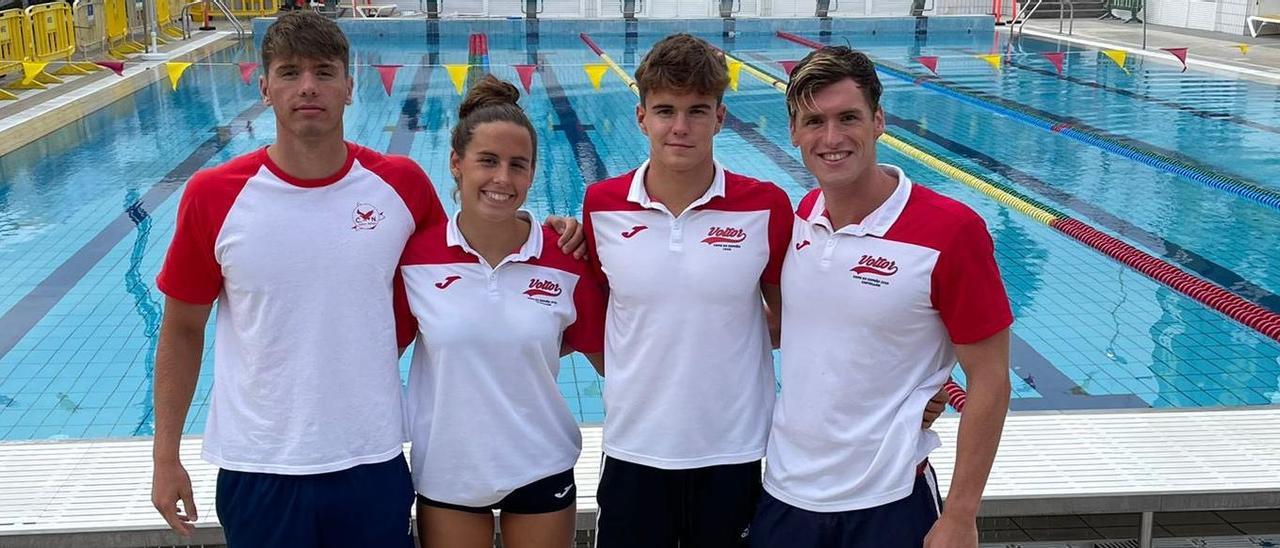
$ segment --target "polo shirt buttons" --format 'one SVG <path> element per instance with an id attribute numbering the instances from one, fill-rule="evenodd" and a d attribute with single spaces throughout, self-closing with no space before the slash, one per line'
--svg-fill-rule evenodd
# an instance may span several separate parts
<path id="1" fill-rule="evenodd" d="M 837 245 L 836 236 L 835 234 L 831 234 L 826 241 L 821 258 L 820 263 L 823 267 L 829 266 L 833 255 Z"/>

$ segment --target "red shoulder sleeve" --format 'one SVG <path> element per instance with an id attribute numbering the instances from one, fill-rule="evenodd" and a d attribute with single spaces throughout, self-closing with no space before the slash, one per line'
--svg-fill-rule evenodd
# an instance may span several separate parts
<path id="1" fill-rule="evenodd" d="M 942 250 L 933 274 L 931 294 L 934 307 L 939 313 L 953 343 L 968 344 L 979 342 L 1010 326 L 1013 320 L 1009 302 L 995 259 L 993 242 L 982 219 L 975 214 L 971 213 L 957 228 L 954 235 Z"/>
<path id="2" fill-rule="evenodd" d="M 221 292 L 223 281 L 222 270 L 215 254 L 216 239 L 234 202 L 252 174 L 237 173 L 234 163 L 223 167 L 197 172 L 188 182 L 179 202 L 175 232 L 156 280 L 158 288 L 168 296 L 191 304 L 211 304 Z"/>

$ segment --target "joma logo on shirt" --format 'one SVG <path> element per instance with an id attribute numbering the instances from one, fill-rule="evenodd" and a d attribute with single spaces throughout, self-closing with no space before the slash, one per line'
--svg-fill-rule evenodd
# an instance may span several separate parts
<path id="1" fill-rule="evenodd" d="M 857 275 L 869 274 L 873 274 L 881 276 L 892 276 L 899 270 L 895 262 L 880 256 L 863 255 L 856 266 L 850 269 Z"/>
<path id="2" fill-rule="evenodd" d="M 554 282 L 535 278 L 531 278 L 528 289 L 522 293 L 530 297 L 557 297 L 562 294 L 562 290 L 558 283 Z"/>
<path id="3" fill-rule="evenodd" d="M 747 238 L 747 234 L 742 228 L 713 226 L 708 230 L 707 237 L 702 240 L 702 243 L 710 245 L 725 244 L 741 244 Z"/>

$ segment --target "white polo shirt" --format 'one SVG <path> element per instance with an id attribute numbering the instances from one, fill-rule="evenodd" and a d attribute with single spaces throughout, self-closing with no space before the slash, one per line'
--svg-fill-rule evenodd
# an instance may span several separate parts
<path id="1" fill-rule="evenodd" d="M 346 164 L 334 176 L 321 180 L 301 180 L 288 176 L 272 162 L 264 148 L 192 176 L 179 203 L 176 231 L 156 284 L 169 297 L 197 305 L 217 301 L 212 398 L 203 444 L 203 458 L 224 469 L 281 474 L 319 474 L 387 460 L 401 453 L 404 433 L 397 351 L 397 318 L 393 311 L 393 277 L 406 242 L 417 227 L 444 221 L 443 211 L 426 174 L 412 161 L 349 144 Z M 402 345 L 412 339 L 412 324 L 406 313 L 401 316 Z"/>
<path id="2" fill-rule="evenodd" d="M 765 477 L 765 490 L 782 502 L 813 512 L 838 512 L 875 507 L 907 497 L 912 492 L 917 466 L 940 442 L 936 434 L 919 428 L 925 405 L 948 378 L 957 360 L 953 345 L 979 342 L 1010 326 L 1012 317 L 984 221 L 967 206 L 911 182 L 897 167 L 881 165 L 898 177 L 899 185 L 891 197 L 860 224 L 847 226 L 833 233 L 821 190 L 814 190 L 800 202 L 782 278 L 783 307 L 781 389 L 770 436 Z"/>
<path id="3" fill-rule="evenodd" d="M 677 218 L 647 195 L 644 184 L 647 162 L 634 172 L 588 186 L 582 211 L 590 256 L 609 288 L 605 336 L 606 373 L 603 448 L 607 455 L 625 461 L 665 469 L 685 469 L 753 461 L 763 457 L 775 393 L 770 345 L 759 290 L 761 283 L 777 284 L 793 216 L 788 196 L 777 186 L 727 172 L 717 164 L 712 186 Z"/>
<path id="4" fill-rule="evenodd" d="M 581 352 L 602 352 L 605 302 L 599 284 L 590 277 L 586 264 L 565 254 L 556 246 L 557 236 L 552 229 L 534 224 L 524 245 L 492 268 L 469 246 L 453 218 L 448 224 L 434 226 L 413 236 L 405 252 L 401 268 L 411 308 L 419 327 L 409 379 L 408 410 L 413 478 L 418 492 L 432 500 L 472 507 L 493 505 L 517 488 L 574 467 L 581 450 L 580 430 L 557 384 L 562 340 Z"/>

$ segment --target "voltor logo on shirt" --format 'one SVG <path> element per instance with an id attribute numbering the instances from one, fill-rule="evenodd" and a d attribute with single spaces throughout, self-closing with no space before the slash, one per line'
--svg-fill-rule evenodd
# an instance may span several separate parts
<path id="1" fill-rule="evenodd" d="M 702 243 L 727 250 L 736 249 L 740 248 L 742 243 L 746 241 L 747 235 L 744 229 L 733 227 L 724 227 L 714 226 L 709 229 L 707 236 L 702 241 Z"/>
<path id="2" fill-rule="evenodd" d="M 556 298 L 562 294 L 562 290 L 559 284 L 552 281 L 535 278 L 531 278 L 527 289 L 523 293 L 529 299 L 549 307 L 557 303 Z"/>
<path id="3" fill-rule="evenodd" d="M 385 218 L 385 214 L 369 203 L 357 203 L 353 213 L 353 224 L 352 229 L 359 230 L 370 230 L 375 229 L 379 222 Z"/>
<path id="4" fill-rule="evenodd" d="M 622 232 L 621 235 L 624 239 L 630 239 L 637 235 L 640 232 L 648 228 L 647 226 L 643 225 L 637 225 L 632 227 L 631 231 Z"/>
<path id="5" fill-rule="evenodd" d="M 875 287 L 885 286 L 889 283 L 885 278 L 892 276 L 899 271 L 895 261 L 883 257 L 870 255 L 862 255 L 857 265 L 849 270 L 854 273 L 854 278 L 858 279 L 861 283 Z"/>

